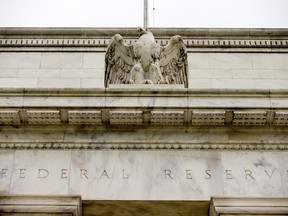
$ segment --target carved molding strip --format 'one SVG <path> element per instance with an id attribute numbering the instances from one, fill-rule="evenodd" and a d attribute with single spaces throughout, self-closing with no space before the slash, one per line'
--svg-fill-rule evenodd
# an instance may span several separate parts
<path id="1" fill-rule="evenodd" d="M 21 125 L 22 123 L 26 124 L 35 125 L 67 124 L 74 125 L 104 125 L 108 123 L 112 125 L 136 125 L 149 124 L 153 126 L 159 125 L 190 126 L 221 126 L 225 125 L 242 126 L 265 126 L 269 125 L 278 126 L 288 126 L 288 110 L 274 111 L 269 110 L 265 111 L 261 110 L 245 111 L 221 110 L 193 110 L 189 111 L 183 110 L 142 110 L 107 110 L 107 115 L 100 110 L 69 110 L 66 112 L 62 112 L 59 110 L 28 110 L 24 109 L 18 110 L 8 110 L 4 109 L 0 111 L 0 125 Z M 147 113 L 144 116 L 143 112 Z"/>
<path id="2" fill-rule="evenodd" d="M 277 142 L 273 143 L 269 142 L 265 143 L 257 142 L 258 141 L 253 142 L 249 141 L 245 142 L 234 141 L 226 142 L 219 142 L 215 141 L 214 143 L 201 141 L 198 142 L 193 140 L 189 141 L 183 140 L 183 142 L 179 141 L 164 140 L 147 143 L 146 141 L 123 141 L 119 140 L 118 142 L 106 140 L 104 144 L 99 141 L 99 142 L 94 141 L 94 142 L 89 141 L 85 142 L 53 141 L 50 142 L 46 141 L 32 141 L 26 142 L 22 141 L 12 142 L 14 141 L 8 142 L 4 141 L 0 142 L 0 149 L 5 150 L 3 149 L 31 150 L 36 149 L 71 150 L 242 150 L 257 151 L 261 150 L 266 151 L 288 151 L 288 142 Z"/>
<path id="3" fill-rule="evenodd" d="M 111 38 L 104 38 L 99 39 L 95 38 L 91 39 L 91 38 L 86 39 L 80 38 L 47 38 L 43 39 L 39 38 L 23 38 L 19 39 L 13 38 L 3 39 L 3 37 L 0 41 L 0 50 L 15 50 L 24 51 L 26 47 L 28 51 L 32 48 L 37 50 L 43 50 L 51 48 L 56 48 L 55 50 L 59 49 L 59 51 L 66 51 L 63 48 L 69 49 L 80 48 L 92 49 L 95 50 L 95 48 L 106 48 Z M 263 48 L 275 48 L 288 49 L 288 39 L 220 39 L 194 38 L 192 39 L 184 39 L 184 43 L 186 44 L 187 48 L 237 48 L 247 48 L 251 49 L 256 48 L 260 49 Z M 169 39 L 165 38 L 160 39 L 156 39 L 157 44 L 166 45 Z M 133 44 L 136 40 L 135 38 L 125 39 L 126 44 Z"/>

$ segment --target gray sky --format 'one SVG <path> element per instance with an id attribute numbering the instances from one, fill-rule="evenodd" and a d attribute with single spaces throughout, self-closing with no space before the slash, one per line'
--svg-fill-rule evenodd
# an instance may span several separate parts
<path id="1" fill-rule="evenodd" d="M 98 0 L 0 0 L 0 27 L 135 27 L 143 25 L 143 0 L 106 0 L 102 1 Z M 288 28 L 288 0 L 149 0 L 149 27 L 219 27 L 260 28 Z M 153 4 L 155 9 L 153 11 Z"/>

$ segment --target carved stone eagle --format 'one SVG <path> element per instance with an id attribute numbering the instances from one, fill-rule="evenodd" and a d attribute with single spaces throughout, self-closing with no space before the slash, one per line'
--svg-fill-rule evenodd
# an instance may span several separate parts
<path id="1" fill-rule="evenodd" d="M 138 41 L 131 45 L 127 45 L 124 41 L 122 36 L 118 34 L 113 36 L 108 46 L 105 58 L 105 88 L 110 84 L 183 84 L 187 89 L 188 85 L 188 77 L 187 50 L 181 36 L 177 35 L 172 37 L 166 46 L 162 46 L 156 43 L 153 34 L 140 26 L 137 30 L 140 35 Z"/>

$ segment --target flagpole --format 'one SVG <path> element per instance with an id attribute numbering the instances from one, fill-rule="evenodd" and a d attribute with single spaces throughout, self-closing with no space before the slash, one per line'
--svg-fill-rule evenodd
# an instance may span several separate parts
<path id="1" fill-rule="evenodd" d="M 144 21 L 143 19 L 144 28 L 147 28 L 148 26 L 148 0 L 144 0 Z"/>

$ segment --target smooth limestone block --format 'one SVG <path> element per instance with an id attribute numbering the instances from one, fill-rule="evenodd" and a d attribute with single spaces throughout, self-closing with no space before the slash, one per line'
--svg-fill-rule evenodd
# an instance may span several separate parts
<path id="1" fill-rule="evenodd" d="M 82 68 L 83 62 L 83 53 L 79 53 L 77 52 L 73 53 L 67 52 L 63 53 L 53 52 L 55 53 L 51 53 L 47 52 L 49 53 L 42 53 L 41 64 L 41 68 L 57 68 L 55 69 L 64 68 Z"/>
<path id="2" fill-rule="evenodd" d="M 36 88 L 38 83 L 38 78 L 0 78 L 0 85 L 2 88 L 5 87 L 10 88 Z"/>
<path id="3" fill-rule="evenodd" d="M 233 69 L 232 72 L 234 80 L 235 79 L 267 79 L 272 80 L 270 79 L 275 79 L 275 74 L 274 70 L 238 70 Z"/>
<path id="4" fill-rule="evenodd" d="M 0 69 L 0 78 L 16 78 L 18 74 L 18 69 Z"/>
<path id="5" fill-rule="evenodd" d="M 281 175 L 282 179 L 283 186 L 284 192 L 283 190 L 284 196 L 285 197 L 287 197 L 288 195 L 288 158 L 286 154 L 281 152 L 279 152 L 278 155 L 278 160 L 279 162 Z"/>
<path id="6" fill-rule="evenodd" d="M 93 78 L 85 78 L 84 80 L 84 77 L 81 81 L 81 88 L 103 88 L 103 89 L 105 88 L 104 83 L 104 79 L 102 78 L 98 79 L 100 78 L 95 79 Z"/>
<path id="7" fill-rule="evenodd" d="M 252 58 L 251 54 L 247 53 L 248 54 L 240 53 L 210 53 L 210 68 L 213 69 L 252 69 Z"/>
<path id="8" fill-rule="evenodd" d="M 39 88 L 80 88 L 81 86 L 81 79 L 77 78 L 39 78 L 38 85 Z"/>
<path id="9" fill-rule="evenodd" d="M 105 68 L 105 52 L 97 53 L 93 52 L 95 53 L 84 53 L 83 66 L 83 68 Z"/>
<path id="10" fill-rule="evenodd" d="M 222 152 L 222 165 L 223 169 L 224 189 L 224 195 L 229 196 L 265 196 L 276 197 L 283 196 L 283 189 L 281 175 L 281 171 L 278 160 L 280 154 L 276 153 L 272 153 L 250 152 Z"/>
<path id="11" fill-rule="evenodd" d="M 288 89 L 288 78 L 284 79 L 273 79 L 275 80 L 267 79 L 255 79 L 255 88 L 258 89 Z"/>
<path id="12" fill-rule="evenodd" d="M 0 68 L 40 68 L 41 54 L 42 53 L 36 52 L 1 52 L 0 55 Z"/>
<path id="13" fill-rule="evenodd" d="M 232 74 L 231 70 L 223 69 L 216 69 L 218 70 L 210 69 L 211 70 L 203 69 L 197 69 L 189 68 L 189 78 L 191 79 L 195 78 L 200 79 L 208 78 L 207 79 L 215 78 L 219 78 L 232 79 Z"/>
<path id="14" fill-rule="evenodd" d="M 277 79 L 279 79 L 283 78 L 288 79 L 288 69 L 284 70 L 274 70 L 275 75 Z"/>
<path id="15" fill-rule="evenodd" d="M 259 53 L 255 54 L 252 54 L 253 65 L 253 69 L 265 69 L 263 70 L 272 69 L 287 69 L 288 67 L 288 55 L 284 53 L 267 53 L 269 54 L 263 53 Z"/>
<path id="16" fill-rule="evenodd" d="M 212 88 L 212 80 L 210 79 L 189 79 L 188 84 L 188 88 L 191 89 L 208 89 Z"/>
<path id="17" fill-rule="evenodd" d="M 60 77 L 60 69 L 19 69 L 18 76 L 20 78 L 38 78 L 42 77 L 49 78 L 55 78 Z"/>
<path id="18" fill-rule="evenodd" d="M 95 78 L 101 78 L 104 83 L 104 69 L 61 69 L 61 77 L 64 78 L 64 77 L 71 78 Z"/>
<path id="19" fill-rule="evenodd" d="M 208 53 L 188 53 L 188 67 L 194 69 L 210 69 L 210 54 Z"/>
<path id="20" fill-rule="evenodd" d="M 221 89 L 253 89 L 255 88 L 254 84 L 254 80 L 252 79 L 212 79 L 212 88 Z"/>

